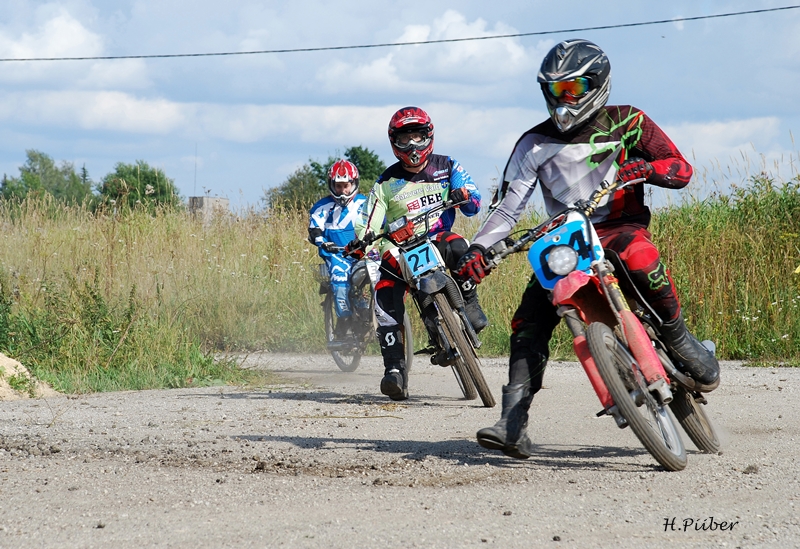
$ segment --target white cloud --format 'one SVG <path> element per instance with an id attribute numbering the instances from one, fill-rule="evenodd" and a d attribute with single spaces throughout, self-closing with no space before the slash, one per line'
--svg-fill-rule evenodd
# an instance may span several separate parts
<path id="1" fill-rule="evenodd" d="M 12 122 L 88 130 L 105 130 L 126 133 L 163 134 L 175 131 L 185 124 L 184 108 L 179 104 L 161 99 L 139 99 L 123 92 L 112 92 L 69 91 L 65 92 L 45 92 L 11 93 L 0 96 L 0 120 Z"/>
<path id="2" fill-rule="evenodd" d="M 205 103 L 181 103 L 159 98 L 141 98 L 121 92 L 68 91 L 64 92 L 11 93 L 0 96 L 0 122 L 115 132 L 121 134 L 173 135 L 184 138 L 217 139 L 239 143 L 268 142 L 294 142 L 328 146 L 332 149 L 359 142 L 374 147 L 385 143 L 387 124 L 397 105 L 372 107 L 358 106 L 279 105 L 229 105 Z M 449 155 L 454 149 L 471 156 L 506 158 L 516 141 L 523 132 L 546 117 L 545 111 L 519 108 L 481 108 L 452 103 L 434 103 L 427 107 L 436 127 L 437 149 Z"/>
<path id="3" fill-rule="evenodd" d="M 340 61 L 319 71 L 317 78 L 325 84 L 328 91 L 337 91 L 335 83 L 345 80 L 370 91 L 413 90 L 425 89 L 430 92 L 442 91 L 442 83 L 457 84 L 462 87 L 496 86 L 499 81 L 535 74 L 542 57 L 552 45 L 552 40 L 540 41 L 534 48 L 524 48 L 517 39 L 509 38 L 448 43 L 440 45 L 420 45 L 402 46 L 379 58 L 360 64 L 353 64 Z M 460 13 L 454 10 L 447 10 L 430 25 L 408 25 L 396 42 L 456 39 L 470 37 L 485 37 L 518 32 L 514 28 L 498 21 L 490 30 L 486 21 L 480 18 L 470 22 Z"/>
<path id="4" fill-rule="evenodd" d="M 140 98 L 121 92 L 66 91 L 59 92 L 7 93 L 0 96 L 0 121 L 91 130 L 104 130 L 122 133 L 189 135 L 238 142 L 289 140 L 310 143 L 356 143 L 372 137 L 384 136 L 386 124 L 393 111 L 391 107 L 280 105 L 228 105 L 205 103 L 181 103 L 159 98 Z"/>
<path id="5" fill-rule="evenodd" d="M 780 119 L 776 117 L 758 117 L 742 120 L 724 121 L 716 121 L 701 123 L 685 123 L 674 126 L 665 127 L 665 131 L 678 146 L 687 158 L 694 158 L 701 163 L 720 163 L 724 165 L 728 162 L 757 151 L 764 152 L 772 148 L 780 133 Z"/>
<path id="6" fill-rule="evenodd" d="M 11 36 L 6 32 L 0 32 L 0 53 L 4 57 L 21 58 L 44 57 L 87 56 L 101 55 L 103 47 L 103 41 L 101 37 L 87 29 L 67 12 L 60 10 L 57 14 L 46 20 L 33 32 L 24 32 L 16 37 Z"/>
<path id="7" fill-rule="evenodd" d="M 85 27 L 83 23 L 62 8 L 49 5 L 41 8 L 42 15 L 37 26 L 31 30 L 18 31 L 0 30 L 0 58 L 87 57 L 102 56 L 105 50 L 103 37 Z M 44 84 L 61 88 L 72 86 L 80 88 L 101 89 L 140 88 L 150 85 L 144 61 L 140 60 L 85 62 L 8 62 L 4 64 L 4 78 L 7 83 Z"/>
<path id="8" fill-rule="evenodd" d="M 435 125 L 437 151 L 447 154 L 454 149 L 464 152 L 469 155 L 478 155 L 484 157 L 493 157 L 505 160 L 510 154 L 516 142 L 524 132 L 547 118 L 547 111 L 513 107 L 503 107 L 483 108 L 451 103 L 435 103 L 426 108 Z"/>

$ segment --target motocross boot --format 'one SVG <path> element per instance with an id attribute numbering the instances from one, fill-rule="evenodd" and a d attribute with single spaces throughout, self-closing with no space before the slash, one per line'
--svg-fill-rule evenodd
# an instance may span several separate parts
<path id="1" fill-rule="evenodd" d="M 478 301 L 477 289 L 473 289 L 470 291 L 466 291 L 462 293 L 465 304 L 465 311 L 470 322 L 476 334 L 480 333 L 488 324 L 488 320 Z"/>
<path id="2" fill-rule="evenodd" d="M 380 384 L 381 393 L 396 401 L 400 401 L 408 399 L 408 377 L 405 365 L 405 359 L 393 364 L 387 364 L 385 367 L 385 372 Z"/>
<path id="3" fill-rule="evenodd" d="M 707 385 L 714 383 L 719 377 L 719 365 L 713 353 L 709 350 L 688 331 L 682 316 L 679 315 L 677 319 L 663 324 L 661 328 L 661 340 L 670 350 L 679 363 L 675 365 L 680 371 L 690 376 L 701 383 Z"/>
<path id="4" fill-rule="evenodd" d="M 338 341 L 342 341 L 346 339 L 349 330 L 352 322 L 352 316 L 345 317 L 338 317 L 334 331 L 334 339 Z"/>
<path id="5" fill-rule="evenodd" d="M 377 335 L 384 361 L 385 371 L 380 384 L 381 393 L 393 400 L 406 400 L 408 396 L 408 376 L 406 368 L 402 333 L 398 325 L 392 326 L 378 326 Z"/>
<path id="6" fill-rule="evenodd" d="M 494 426 L 481 429 L 477 433 L 477 439 L 480 445 L 485 448 L 500 450 L 506 455 L 518 459 L 527 459 L 533 454 L 533 445 L 526 431 L 528 420 L 528 412 L 533 396 L 529 386 L 520 384 L 504 385 L 502 389 L 502 407 L 501 418 Z"/>

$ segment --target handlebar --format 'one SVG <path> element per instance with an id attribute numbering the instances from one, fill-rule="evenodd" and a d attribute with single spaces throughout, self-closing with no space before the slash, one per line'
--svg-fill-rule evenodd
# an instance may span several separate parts
<path id="1" fill-rule="evenodd" d="M 607 195 L 632 185 L 644 182 L 646 178 L 640 178 L 624 182 L 617 180 L 610 182 L 605 181 L 601 182 L 600 187 L 594 191 L 588 200 L 580 200 L 575 202 L 574 206 L 561 212 L 534 228 L 524 231 L 523 236 L 516 240 L 509 238 L 500 241 L 491 246 L 484 255 L 488 268 L 494 268 L 503 259 L 509 255 L 522 251 L 526 245 L 537 239 L 545 232 L 549 231 L 554 222 L 558 222 L 568 211 L 577 211 L 589 218 L 597 209 L 601 200 Z"/>
<path id="2" fill-rule="evenodd" d="M 443 201 L 441 205 L 434 207 L 422 214 L 407 220 L 407 223 L 412 223 L 415 227 L 420 219 L 424 219 L 425 223 L 425 231 L 422 235 L 426 235 L 430 231 L 429 220 L 429 216 L 434 213 L 446 210 L 459 205 L 467 203 L 469 199 L 459 202 L 449 200 Z M 388 240 L 393 244 L 397 246 L 400 244 L 391 236 L 392 232 L 389 231 L 387 225 L 387 229 L 384 233 L 376 234 L 369 232 L 361 239 L 364 244 L 369 245 L 380 239 L 384 239 Z"/>
<path id="3" fill-rule="evenodd" d="M 345 251 L 346 247 L 342 246 L 332 245 L 325 245 L 328 244 L 333 244 L 328 242 L 329 243 L 326 243 L 321 246 L 323 250 L 329 253 L 339 253 Z"/>

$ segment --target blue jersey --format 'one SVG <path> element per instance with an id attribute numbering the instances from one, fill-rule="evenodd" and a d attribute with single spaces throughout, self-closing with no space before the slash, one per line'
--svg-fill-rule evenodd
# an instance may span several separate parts
<path id="1" fill-rule="evenodd" d="M 316 202 L 312 207 L 310 213 L 310 221 L 308 229 L 309 235 L 309 240 L 319 248 L 319 256 L 326 257 L 332 255 L 320 248 L 324 242 L 331 242 L 338 246 L 344 246 L 355 238 L 355 232 L 354 225 L 361 215 L 366 203 L 366 197 L 358 193 L 344 208 L 340 205 L 329 195 Z"/>

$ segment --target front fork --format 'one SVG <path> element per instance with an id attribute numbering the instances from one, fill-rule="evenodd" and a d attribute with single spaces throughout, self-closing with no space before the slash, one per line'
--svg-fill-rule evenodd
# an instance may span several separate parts
<path id="1" fill-rule="evenodd" d="M 575 309 L 563 306 L 558 309 L 558 313 L 566 322 L 574 337 L 573 342 L 573 349 L 583 367 L 588 378 L 603 407 L 602 411 L 598 415 L 611 414 L 619 428 L 627 427 L 628 422 L 620 413 L 599 373 L 594 359 L 590 352 L 585 334 L 584 325 Z"/>
<path id="2" fill-rule="evenodd" d="M 571 292 L 561 294 L 565 299 L 559 305 L 558 314 L 564 319 L 573 335 L 573 348 L 587 375 L 603 407 L 599 415 L 606 414 L 612 415 L 620 428 L 627 426 L 627 422 L 620 414 L 598 370 L 594 359 L 589 350 L 584 328 L 585 324 L 594 321 L 612 321 L 612 317 L 607 313 L 602 313 L 600 309 L 610 310 L 620 329 L 622 337 L 647 382 L 647 390 L 656 397 L 661 404 L 667 404 L 673 399 L 669 384 L 669 379 L 647 333 L 638 318 L 630 309 L 613 275 L 601 271 L 598 276 L 585 278 L 582 284 L 576 284 Z M 595 291 L 587 291 L 592 285 L 589 281 L 594 282 Z"/>

